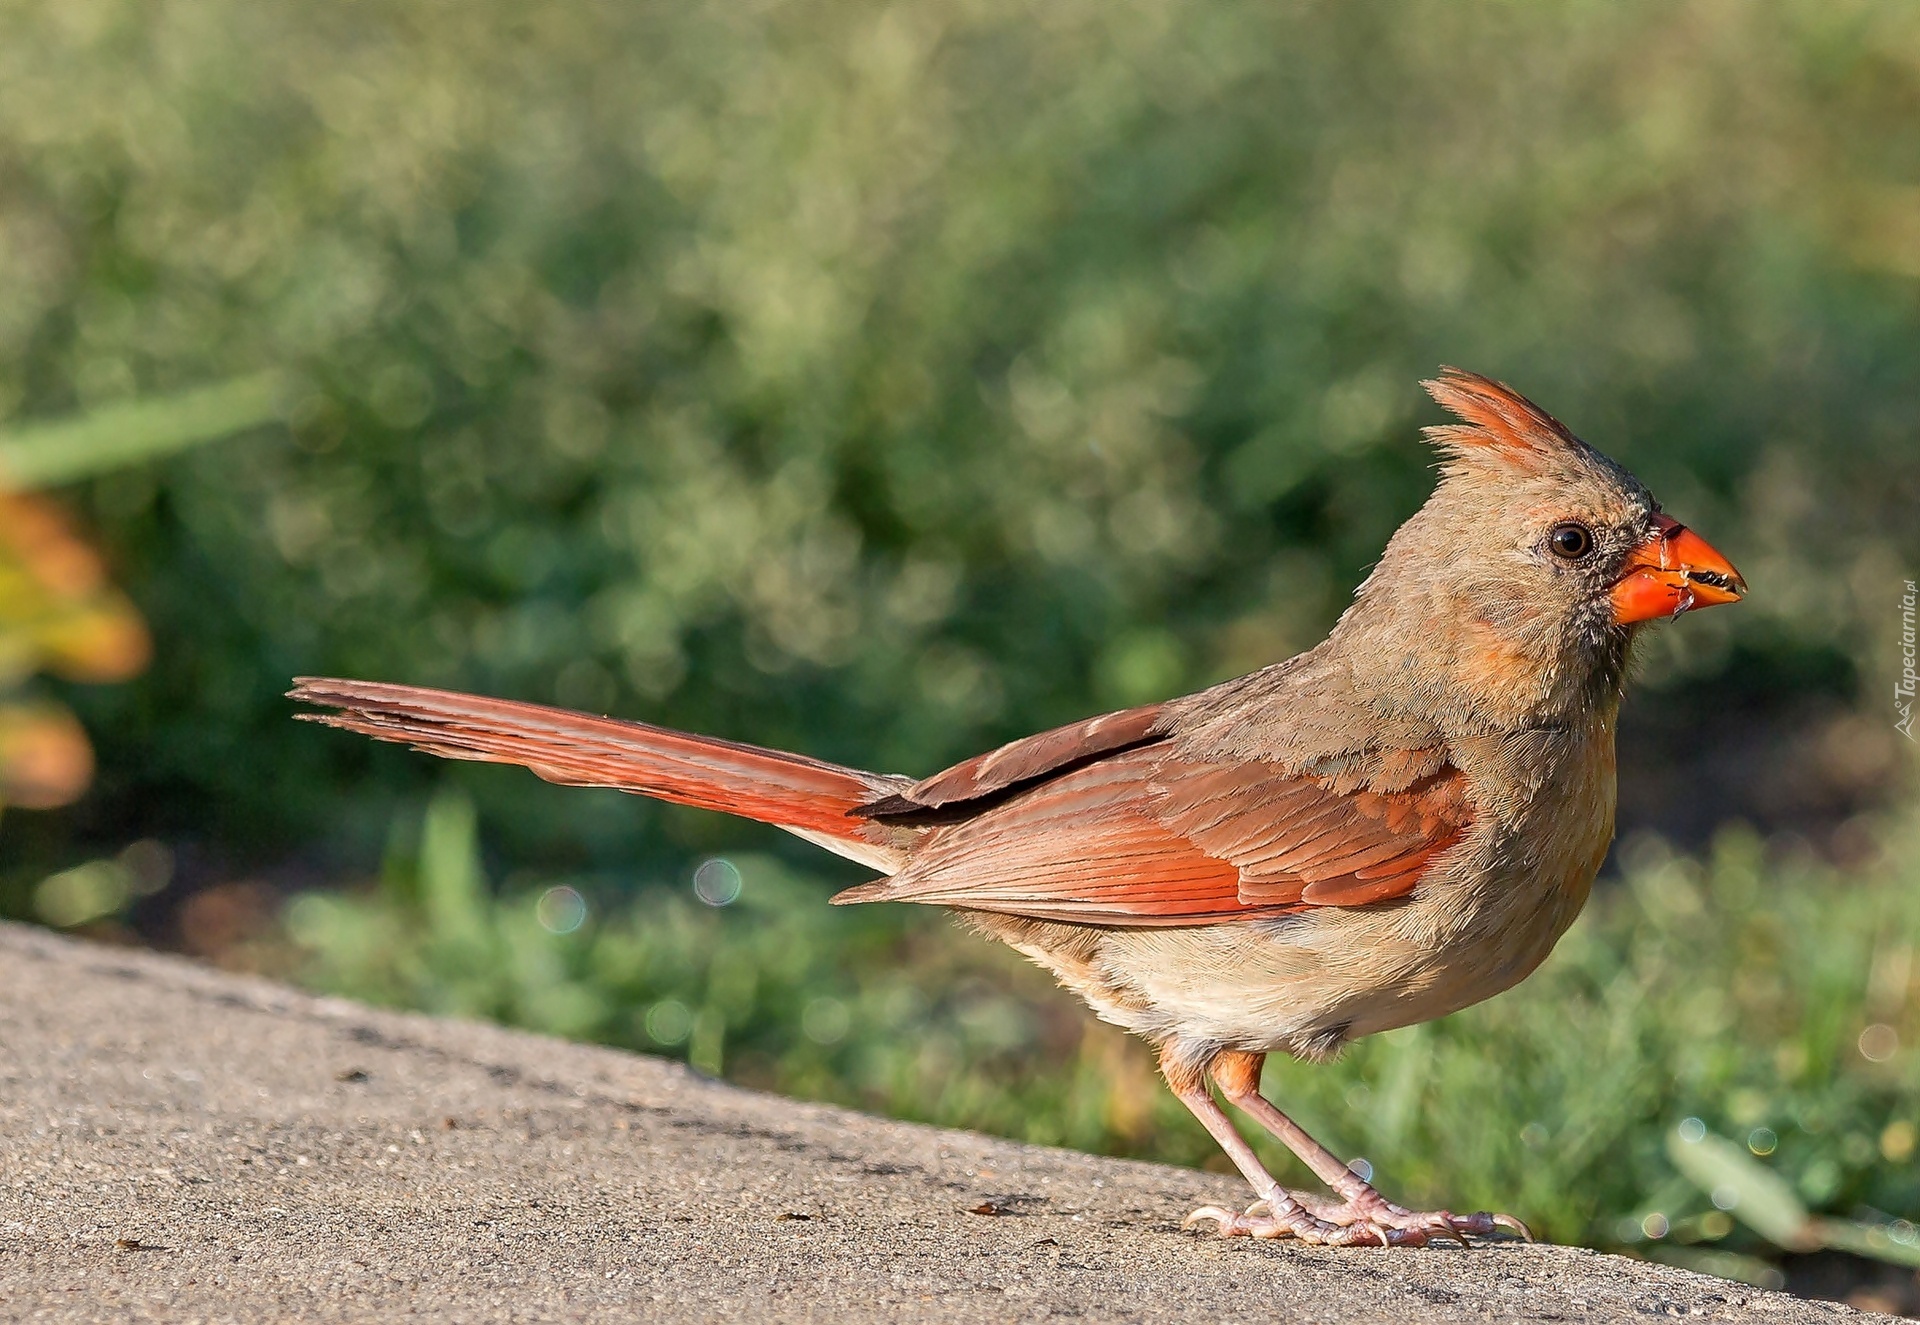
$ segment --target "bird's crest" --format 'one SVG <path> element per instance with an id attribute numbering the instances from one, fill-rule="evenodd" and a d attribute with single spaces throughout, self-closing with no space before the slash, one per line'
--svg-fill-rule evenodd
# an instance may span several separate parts
<path id="1" fill-rule="evenodd" d="M 1559 421 L 1505 384 L 1455 367 L 1443 366 L 1438 377 L 1421 383 L 1435 401 L 1463 422 L 1425 427 L 1423 435 L 1456 464 L 1494 460 L 1531 471 L 1546 469 L 1553 461 L 1589 450 Z"/>

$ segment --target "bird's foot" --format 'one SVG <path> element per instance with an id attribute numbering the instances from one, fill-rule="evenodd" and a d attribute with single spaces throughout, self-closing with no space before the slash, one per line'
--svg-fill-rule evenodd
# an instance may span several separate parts
<path id="1" fill-rule="evenodd" d="M 1532 1243 L 1534 1238 L 1525 1224 L 1513 1215 L 1483 1211 L 1461 1214 L 1445 1210 L 1414 1211 L 1384 1199 L 1373 1187 L 1364 1185 L 1341 1202 L 1304 1193 L 1293 1194 L 1299 1203 L 1320 1219 L 1343 1226 L 1367 1225 L 1405 1236 L 1395 1239 L 1395 1245 L 1425 1245 L 1435 1237 L 1453 1239 L 1465 1244 L 1467 1235 L 1488 1236 L 1502 1229 Z"/>
<path id="2" fill-rule="evenodd" d="M 1426 1235 L 1409 1233 L 1359 1220 L 1345 1224 L 1320 1217 L 1292 1198 L 1282 1198 L 1280 1202 L 1259 1199 L 1239 1214 L 1218 1206 L 1205 1206 L 1190 1213 L 1182 1223 L 1185 1229 L 1205 1220 L 1215 1220 L 1221 1237 L 1246 1236 L 1261 1239 L 1294 1238 L 1307 1245 L 1341 1246 L 1360 1245 L 1421 1245 Z"/>
<path id="3" fill-rule="evenodd" d="M 1465 1241 L 1468 1234 L 1484 1236 L 1504 1228 L 1529 1241 L 1534 1240 L 1524 1224 L 1513 1216 L 1486 1212 L 1461 1215 L 1446 1211 L 1412 1211 L 1389 1202 L 1370 1189 L 1342 1202 L 1304 1193 L 1288 1193 L 1278 1202 L 1260 1199 L 1238 1214 L 1216 1206 L 1202 1207 L 1186 1217 L 1183 1228 L 1208 1219 L 1215 1220 L 1222 1237 L 1243 1236 L 1265 1239 L 1294 1238 L 1308 1245 L 1426 1246 L 1437 1237 Z"/>

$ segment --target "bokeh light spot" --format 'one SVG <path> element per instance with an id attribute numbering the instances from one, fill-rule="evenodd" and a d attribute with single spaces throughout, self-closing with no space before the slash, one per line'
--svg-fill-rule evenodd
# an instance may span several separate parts
<path id="1" fill-rule="evenodd" d="M 830 997 L 819 997 L 808 1001 L 802 1012 L 802 1031 L 809 1039 L 821 1045 L 831 1045 L 843 1040 L 851 1029 L 851 1015 L 842 1000 Z"/>
<path id="2" fill-rule="evenodd" d="M 117 862 L 104 860 L 90 862 L 47 877 L 40 882 L 34 893 L 35 911 L 44 922 L 59 928 L 73 927 L 113 914 L 127 902 L 132 891 L 132 877 L 129 871 Z"/>
<path id="3" fill-rule="evenodd" d="M 685 1041 L 691 1032 L 694 1018 L 685 1004 L 677 1000 L 667 999 L 656 1003 L 646 1012 L 645 1029 L 650 1039 L 661 1045 L 676 1045 Z"/>
<path id="4" fill-rule="evenodd" d="M 743 883 L 741 873 L 733 863 L 723 858 L 714 858 L 706 861 L 697 868 L 693 877 L 693 889 L 699 900 L 709 906 L 722 907 L 732 904 L 741 894 Z"/>
<path id="5" fill-rule="evenodd" d="M 1869 1061 L 1877 1063 L 1889 1060 L 1899 1051 L 1899 1036 L 1892 1026 L 1881 1023 L 1876 1023 L 1866 1027 L 1859 1036 L 1858 1047 L 1860 1054 Z"/>
<path id="6" fill-rule="evenodd" d="M 571 887 L 562 885 L 549 888 L 542 893 L 536 904 L 536 917 L 543 928 L 553 934 L 570 934 L 579 929 L 586 919 L 588 912 L 588 905 L 580 893 Z"/>
<path id="7" fill-rule="evenodd" d="M 121 851 L 117 862 L 129 872 L 129 890 L 136 896 L 149 896 L 164 890 L 174 875 L 175 863 L 173 852 L 165 844 L 151 838 L 136 840 Z"/>

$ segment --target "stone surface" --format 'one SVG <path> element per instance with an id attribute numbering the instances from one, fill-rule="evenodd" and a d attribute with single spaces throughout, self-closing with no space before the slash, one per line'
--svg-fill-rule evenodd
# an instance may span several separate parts
<path id="1" fill-rule="evenodd" d="M 1325 1251 L 1180 1232 L 1179 1218 L 1195 1204 L 1243 1200 L 1235 1181 L 1197 1172 L 1099 1158 L 887 1121 L 736 1089 L 657 1060 L 479 1025 L 384 1012 L 226 975 L 162 956 L 83 944 L 0 924 L 0 1318 L 12 1320 L 817 1320 L 1360 1321 L 1752 1319 L 1780 1322 L 1869 1318 L 1858 1312 L 1628 1260 L 1550 1246 Z"/>

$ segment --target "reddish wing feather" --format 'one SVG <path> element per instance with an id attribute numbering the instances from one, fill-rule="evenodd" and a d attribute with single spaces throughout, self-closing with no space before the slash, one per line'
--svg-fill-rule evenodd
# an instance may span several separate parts
<path id="1" fill-rule="evenodd" d="M 1414 887 L 1434 857 L 1459 839 L 1470 819 L 1462 775 L 1448 765 L 1401 791 L 1343 794 L 1261 762 L 1215 764 L 1167 758 L 1158 748 L 1134 749 L 1067 772 L 932 837 L 899 874 L 841 894 L 837 901 L 915 901 L 1034 917 L 1127 926 L 1183 924 L 1312 906 L 1354 906 L 1402 895 Z"/>
<path id="2" fill-rule="evenodd" d="M 1173 834 L 1155 819 L 1142 799 L 1143 750 L 1103 760 L 1062 775 L 959 824 L 937 832 L 898 875 L 840 893 L 835 902 L 894 900 L 923 902 L 1050 919 L 1121 925 L 1186 924 L 1200 918 L 1233 916 L 1244 911 L 1238 899 L 1239 870 Z"/>
<path id="3" fill-rule="evenodd" d="M 910 818 L 918 813 L 986 799 L 1099 756 L 1114 753 L 1153 739 L 1166 705 L 1156 704 L 1101 715 L 1023 738 L 964 761 L 918 783 L 900 793 L 861 807 L 860 814 L 877 818 Z"/>
<path id="4" fill-rule="evenodd" d="M 1433 857 L 1460 839 L 1471 819 L 1463 774 L 1436 757 L 1420 761 L 1437 769 L 1399 791 L 1362 790 L 1343 795 L 1326 789 L 1319 780 L 1288 777 L 1266 764 L 1207 765 L 1167 762 L 1155 771 L 1162 819 L 1171 830 L 1241 870 L 1240 900 L 1248 904 L 1360 905 L 1410 892 Z"/>

